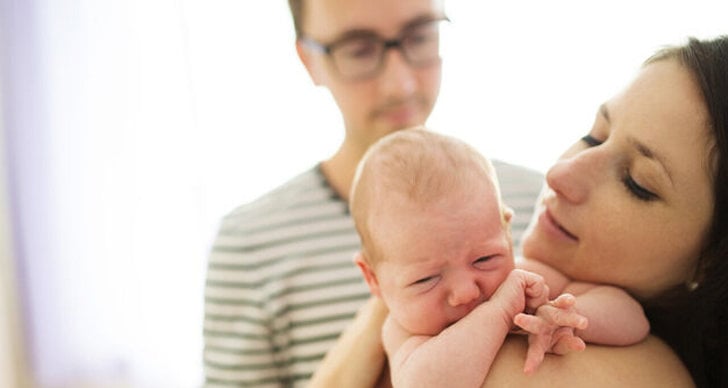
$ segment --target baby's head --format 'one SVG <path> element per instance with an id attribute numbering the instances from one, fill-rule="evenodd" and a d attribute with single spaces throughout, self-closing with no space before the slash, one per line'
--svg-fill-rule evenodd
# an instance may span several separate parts
<path id="1" fill-rule="evenodd" d="M 420 334 L 434 334 L 463 316 L 478 304 L 488 299 L 514 266 L 509 226 L 512 213 L 501 202 L 496 175 L 492 164 L 472 147 L 454 138 L 417 128 L 396 132 L 381 139 L 370 147 L 360 163 L 351 189 L 350 206 L 355 225 L 362 241 L 362 250 L 356 260 L 373 293 L 383 298 L 394 318 L 409 331 Z"/>

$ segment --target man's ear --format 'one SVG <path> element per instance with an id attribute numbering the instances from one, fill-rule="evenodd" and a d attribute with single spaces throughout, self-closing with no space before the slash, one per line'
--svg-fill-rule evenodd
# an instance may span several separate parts
<path id="1" fill-rule="evenodd" d="M 375 273 L 369 264 L 365 257 L 363 252 L 359 251 L 355 256 L 354 261 L 361 271 L 365 280 L 369 287 L 371 294 L 376 296 L 381 297 L 380 287 Z"/>
<path id="2" fill-rule="evenodd" d="M 296 40 L 296 48 L 297 54 L 300 60 L 306 69 L 311 79 L 316 86 L 322 86 L 322 75 L 321 62 L 316 60 L 309 51 L 305 48 L 300 40 Z"/>

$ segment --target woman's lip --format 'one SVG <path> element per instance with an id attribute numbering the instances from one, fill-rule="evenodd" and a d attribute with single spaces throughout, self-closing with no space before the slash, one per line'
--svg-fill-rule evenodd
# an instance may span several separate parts
<path id="1" fill-rule="evenodd" d="M 560 238 L 565 239 L 572 241 L 578 241 L 578 238 L 566 229 L 560 224 L 556 220 L 548 209 L 544 209 L 546 210 L 540 215 L 539 220 L 539 224 L 543 226 L 549 233 L 554 235 Z"/>

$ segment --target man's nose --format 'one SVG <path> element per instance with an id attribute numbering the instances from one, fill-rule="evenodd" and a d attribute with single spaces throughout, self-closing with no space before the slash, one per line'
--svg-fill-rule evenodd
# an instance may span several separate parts
<path id="1" fill-rule="evenodd" d="M 416 69 L 409 63 L 400 49 L 396 48 L 390 48 L 385 54 L 382 72 L 380 75 L 380 80 L 383 90 L 387 96 L 395 98 L 403 98 L 408 96 L 416 90 L 416 80 L 415 73 Z"/>

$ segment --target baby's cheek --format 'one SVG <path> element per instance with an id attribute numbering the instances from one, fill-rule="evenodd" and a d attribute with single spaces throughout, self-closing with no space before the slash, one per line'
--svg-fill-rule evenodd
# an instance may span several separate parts
<path id="1" fill-rule="evenodd" d="M 422 308 L 422 306 L 417 306 L 420 308 L 413 308 L 410 305 L 402 315 L 402 325 L 412 334 L 433 336 L 438 334 L 450 324 L 450 323 L 444 315 L 443 312 L 443 308 L 438 308 L 434 307 L 430 308 Z"/>
<path id="2" fill-rule="evenodd" d="M 489 301 L 493 295 L 500 286 L 507 278 L 510 273 L 514 268 L 514 267 L 510 268 L 504 268 L 503 270 L 493 273 L 492 276 L 489 276 L 483 281 L 484 285 L 483 287 L 485 296 Z"/>

